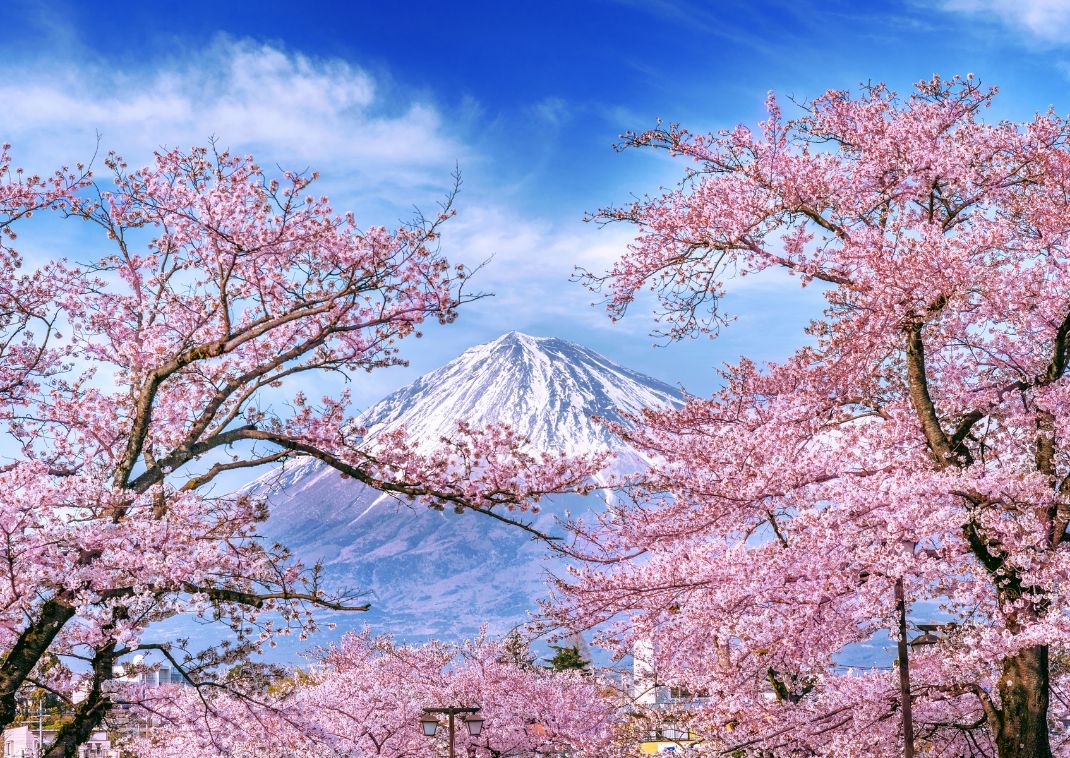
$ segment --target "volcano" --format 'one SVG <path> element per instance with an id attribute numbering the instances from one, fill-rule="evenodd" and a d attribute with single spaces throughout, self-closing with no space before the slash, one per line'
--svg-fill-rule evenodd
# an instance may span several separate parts
<path id="1" fill-rule="evenodd" d="M 327 584 L 360 592 L 373 608 L 366 614 L 335 614 L 330 620 L 347 629 L 367 623 L 405 640 L 469 638 L 483 626 L 498 634 L 520 623 L 546 593 L 545 572 L 561 570 L 563 563 L 523 531 L 472 512 L 435 511 L 369 488 L 312 459 L 300 459 L 263 475 L 245 488 L 249 494 L 267 499 L 272 514 L 262 529 L 266 538 L 285 545 L 306 564 L 321 562 Z M 613 474 L 641 468 L 646 462 L 607 428 L 605 421 L 627 423 L 628 416 L 643 409 L 677 405 L 683 398 L 674 387 L 617 364 L 594 351 L 570 341 L 512 332 L 472 349 L 383 399 L 360 415 L 370 443 L 381 433 L 400 427 L 429 446 L 451 433 L 458 419 L 476 426 L 504 422 L 526 437 L 534 450 L 576 452 L 613 451 Z M 605 505 L 597 494 L 584 497 L 575 495 L 546 498 L 529 520 L 542 532 L 561 533 L 557 520 L 565 514 L 587 517 Z"/>

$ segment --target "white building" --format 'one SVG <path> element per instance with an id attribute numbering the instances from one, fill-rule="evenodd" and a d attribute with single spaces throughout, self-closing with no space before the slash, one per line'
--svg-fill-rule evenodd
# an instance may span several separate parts
<path id="1" fill-rule="evenodd" d="M 121 663 L 112 667 L 113 679 L 126 685 L 137 685 L 151 688 L 166 685 L 187 683 L 178 671 L 168 666 L 160 665 L 153 666 L 145 664 L 145 655 L 134 656 L 132 663 Z M 89 692 L 89 683 L 83 681 L 72 695 L 71 701 L 76 704 L 82 702 Z"/>
<path id="2" fill-rule="evenodd" d="M 181 675 L 177 670 L 165 665 L 158 665 L 154 666 L 146 663 L 146 657 L 143 653 L 135 656 L 130 664 L 118 664 L 113 667 L 113 675 L 115 679 L 126 684 L 136 684 L 148 687 L 155 687 L 164 685 L 185 683 Z"/>
<path id="3" fill-rule="evenodd" d="M 46 748 L 56 737 L 56 730 L 45 729 L 39 732 L 37 728 L 24 725 L 5 729 L 3 733 L 3 758 L 37 758 L 41 753 L 43 743 Z M 104 731 L 96 731 L 88 742 L 79 748 L 78 758 L 119 758 L 119 752 L 113 749 Z"/>
<path id="4" fill-rule="evenodd" d="M 696 696 L 679 687 L 668 685 L 660 681 L 657 673 L 654 643 L 648 638 L 639 638 L 633 643 L 631 688 L 633 703 L 647 709 L 658 710 L 671 706 L 682 707 L 692 706 L 704 700 L 701 696 Z M 642 741 L 640 747 L 640 754 L 684 754 L 691 745 L 695 743 L 696 738 L 686 726 L 666 720 L 655 724 Z"/>
<path id="5" fill-rule="evenodd" d="M 658 684 L 656 675 L 653 642 L 648 638 L 640 638 L 633 643 L 633 661 L 632 682 L 633 696 L 636 702 L 645 706 L 654 705 L 657 701 L 657 690 Z"/>

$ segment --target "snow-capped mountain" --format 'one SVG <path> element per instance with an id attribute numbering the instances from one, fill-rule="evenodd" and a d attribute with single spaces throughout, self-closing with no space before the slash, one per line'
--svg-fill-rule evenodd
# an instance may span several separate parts
<path id="1" fill-rule="evenodd" d="M 345 614 L 331 619 L 346 628 L 370 623 L 408 639 L 433 635 L 448 638 L 474 634 L 483 623 L 500 632 L 522 621 L 545 591 L 545 570 L 554 566 L 543 544 L 531 541 L 522 531 L 477 514 L 430 511 L 366 487 L 311 459 L 302 459 L 264 475 L 245 488 L 251 494 L 268 497 L 272 515 L 264 527 L 264 536 L 286 545 L 306 563 L 322 561 L 327 579 L 336 586 L 365 592 L 374 609 L 368 614 Z M 478 426 L 503 421 L 527 437 L 535 449 L 579 452 L 608 449 L 617 453 L 618 467 L 631 468 L 643 462 L 593 416 L 617 422 L 644 407 L 662 407 L 678 403 L 681 395 L 673 387 L 618 365 L 598 353 L 572 342 L 511 332 L 489 343 L 473 347 L 452 361 L 386 397 L 360 416 L 369 440 L 399 426 L 431 445 L 452 432 L 458 419 Z M 602 507 L 599 497 L 561 496 L 543 504 L 533 523 L 543 531 L 557 532 L 555 520 L 566 510 L 578 515 Z"/>
<path id="2" fill-rule="evenodd" d="M 673 387 L 616 364 L 596 352 L 572 342 L 555 338 L 540 338 L 513 331 L 487 344 L 474 347 L 436 371 L 432 371 L 368 409 L 361 417 L 371 439 L 384 430 L 404 426 L 411 435 L 434 444 L 440 437 L 449 435 L 458 419 L 475 424 L 503 422 L 524 433 L 536 450 L 564 450 L 571 453 L 610 449 L 622 451 L 620 441 L 602 424 L 591 421 L 593 416 L 616 420 L 647 407 L 659 407 L 675 403 L 680 395 Z"/>

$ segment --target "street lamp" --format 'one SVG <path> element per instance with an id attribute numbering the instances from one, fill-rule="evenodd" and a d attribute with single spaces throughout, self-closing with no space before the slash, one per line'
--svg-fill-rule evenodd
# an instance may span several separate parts
<path id="1" fill-rule="evenodd" d="M 470 736 L 479 737 L 485 720 L 479 715 L 480 707 L 463 707 L 451 706 L 442 708 L 425 708 L 424 713 L 419 720 L 422 732 L 426 737 L 433 737 L 437 734 L 438 723 L 437 714 L 446 714 L 448 718 L 448 734 L 449 758 L 455 758 L 454 746 L 455 738 L 455 715 L 462 715 L 462 720 Z"/>
<path id="2" fill-rule="evenodd" d="M 426 716 L 421 717 L 420 722 L 423 734 L 427 737 L 434 737 L 437 731 L 438 725 L 438 719 L 432 716 L 424 715 Z"/>
<path id="3" fill-rule="evenodd" d="M 479 737 L 483 728 L 484 720 L 479 714 L 473 714 L 464 718 L 465 725 L 470 736 L 475 737 Z"/>
<path id="4" fill-rule="evenodd" d="M 910 646 L 914 648 L 935 644 L 939 642 L 944 638 L 941 635 L 951 624 L 940 624 L 926 623 L 916 625 L 921 634 L 909 642 Z"/>

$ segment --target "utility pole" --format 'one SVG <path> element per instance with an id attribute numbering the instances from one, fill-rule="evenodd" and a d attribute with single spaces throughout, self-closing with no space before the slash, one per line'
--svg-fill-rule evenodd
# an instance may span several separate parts
<path id="1" fill-rule="evenodd" d="M 895 583 L 895 595 L 898 620 L 898 644 L 899 672 L 904 748 L 904 758 L 914 758 L 914 735 L 912 719 L 912 707 L 910 689 L 909 660 L 909 651 L 907 637 L 907 621 L 904 584 L 903 578 L 899 577 Z"/>
<path id="2" fill-rule="evenodd" d="M 38 734 L 38 743 L 37 754 L 41 755 L 43 748 L 43 716 L 44 694 L 43 690 L 39 692 Z"/>

